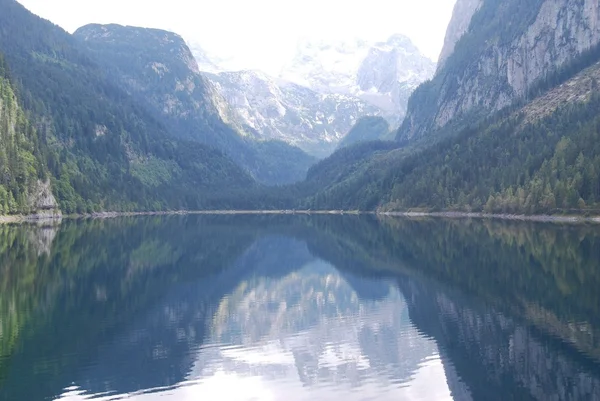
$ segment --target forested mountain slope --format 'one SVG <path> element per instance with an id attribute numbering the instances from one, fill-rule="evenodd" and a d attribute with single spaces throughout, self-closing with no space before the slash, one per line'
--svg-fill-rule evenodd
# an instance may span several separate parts
<path id="1" fill-rule="evenodd" d="M 474 15 L 468 30 L 432 81 L 424 84 L 412 95 L 412 109 L 422 120 L 407 117 L 395 145 L 370 143 L 351 147 L 352 158 L 346 148 L 311 169 L 304 191 L 311 194 L 305 204 L 312 208 L 405 210 L 409 209 L 479 211 L 502 213 L 539 213 L 597 211 L 600 207 L 600 119 L 597 114 L 600 103 L 598 80 L 600 72 L 600 52 L 594 43 L 596 25 L 585 21 L 600 13 L 600 6 L 588 2 L 534 1 L 525 2 L 485 0 Z M 554 41 L 548 53 L 557 55 L 553 62 L 538 63 L 537 79 L 523 88 L 522 96 L 513 91 L 503 104 L 485 102 L 504 92 L 494 90 L 493 76 L 502 81 L 507 77 L 497 70 L 488 77 L 476 68 L 467 76 L 469 69 L 451 67 L 468 64 L 480 56 L 481 47 L 469 45 L 469 38 L 492 37 L 498 46 L 528 33 L 542 22 L 561 29 L 555 33 L 563 39 Z M 484 91 L 476 104 L 487 106 L 453 114 L 444 127 L 434 119 L 440 115 L 436 108 L 445 99 L 456 105 L 478 90 Z M 519 46 L 506 48 L 508 58 L 522 51 Z M 468 87 L 470 81 L 483 85 L 476 90 Z M 414 133 L 406 127 L 419 127 Z M 517 18 L 510 11 L 520 11 Z M 492 15 L 489 10 L 499 11 Z"/>
<path id="2" fill-rule="evenodd" d="M 61 208 L 64 212 L 103 210 L 145 210 L 206 207 L 218 193 L 253 188 L 255 184 L 250 176 L 219 151 L 196 142 L 177 139 L 145 109 L 109 79 L 93 58 L 71 35 L 47 21 L 33 15 L 14 0 L 0 0 L 0 51 L 4 53 L 6 62 L 18 87 L 19 99 L 35 128 L 42 163 L 47 163 L 53 191 L 57 197 Z M 38 175 L 43 175 L 41 168 Z"/>
<path id="3" fill-rule="evenodd" d="M 180 138 L 197 141 L 219 149 L 261 182 L 269 184 L 290 183 L 304 179 L 307 169 L 315 160 L 299 149 L 282 142 L 259 140 L 245 132 L 245 127 L 235 119 L 234 112 L 209 81 L 200 74 L 197 63 L 188 47 L 179 35 L 167 31 L 126 26 L 90 24 L 78 29 L 74 35 L 90 52 L 112 81 L 123 87 L 137 102 L 147 108 L 174 135 Z"/>
<path id="4" fill-rule="evenodd" d="M 543 213 L 579 210 L 595 210 L 600 208 L 600 117 L 596 114 L 600 104 L 600 94 L 597 83 L 600 78 L 600 63 L 585 70 L 570 80 L 523 107 L 480 121 L 433 145 L 421 148 L 404 147 L 389 151 L 379 151 L 373 155 L 366 150 L 376 147 L 377 142 L 354 146 L 354 154 L 368 153 L 369 157 L 357 157 L 344 161 L 344 171 L 332 177 L 330 172 L 340 170 L 336 161 L 347 148 L 340 151 L 311 169 L 308 183 L 315 182 L 313 189 L 325 185 L 326 189 L 317 191 L 307 204 L 314 208 L 324 208 L 405 210 L 409 209 L 478 211 L 512 213 Z M 382 143 L 379 148 L 393 145 Z"/>

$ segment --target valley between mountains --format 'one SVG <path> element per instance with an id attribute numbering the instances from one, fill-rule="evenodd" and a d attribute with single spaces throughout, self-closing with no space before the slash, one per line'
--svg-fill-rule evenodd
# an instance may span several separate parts
<path id="1" fill-rule="evenodd" d="M 396 212 L 450 212 L 496 214 L 600 214 L 600 85 L 600 4 L 591 0 L 457 0 L 438 63 L 424 56 L 408 37 L 398 34 L 375 41 L 355 39 L 336 41 L 301 40 L 293 56 L 276 76 L 255 70 L 230 70 L 204 50 L 201 44 L 188 42 L 175 32 L 113 24 L 89 24 L 71 33 L 33 14 L 15 0 L 0 1 L 0 215 L 47 215 L 108 212 L 159 212 L 181 210 L 346 210 Z"/>

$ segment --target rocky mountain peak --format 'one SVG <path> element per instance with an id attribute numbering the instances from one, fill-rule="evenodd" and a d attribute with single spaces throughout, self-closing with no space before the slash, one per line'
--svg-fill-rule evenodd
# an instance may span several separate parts
<path id="1" fill-rule="evenodd" d="M 280 74 L 280 78 L 324 93 L 350 93 L 355 84 L 355 78 L 356 72 L 361 62 L 368 54 L 370 43 L 359 39 L 339 41 L 310 40 L 304 39 L 297 44 L 295 57 L 283 69 Z"/>
<path id="2" fill-rule="evenodd" d="M 373 42 L 358 38 L 339 40 L 323 40 L 303 39 L 298 42 L 296 54 L 278 77 L 271 77 L 261 72 L 248 70 L 224 71 L 218 68 L 222 64 L 197 45 L 192 45 L 193 51 L 205 76 L 232 111 L 226 119 L 257 138 L 281 140 L 296 146 L 317 157 L 325 157 L 331 153 L 359 119 L 366 116 L 382 116 L 393 126 L 397 126 L 404 115 L 409 95 L 419 84 L 432 76 L 435 70 L 435 64 L 424 56 L 408 37 L 395 33 L 383 42 Z"/>

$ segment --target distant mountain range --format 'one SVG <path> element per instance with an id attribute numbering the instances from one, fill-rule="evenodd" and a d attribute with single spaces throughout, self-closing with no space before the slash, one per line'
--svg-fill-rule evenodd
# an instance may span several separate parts
<path id="1" fill-rule="evenodd" d="M 386 41 L 377 43 L 359 40 L 335 42 L 302 41 L 298 44 L 296 54 L 283 69 L 278 77 L 272 77 L 257 71 L 225 71 L 227 67 L 219 65 L 219 60 L 208 54 L 197 44 L 192 45 L 192 50 L 201 70 L 231 106 L 238 124 L 250 128 L 259 138 L 282 140 L 318 157 L 327 157 L 362 116 L 382 116 L 394 127 L 399 126 L 405 113 L 409 96 L 420 83 L 432 77 L 435 70 L 435 63 L 423 56 L 409 39 L 401 35 L 394 35 Z"/>

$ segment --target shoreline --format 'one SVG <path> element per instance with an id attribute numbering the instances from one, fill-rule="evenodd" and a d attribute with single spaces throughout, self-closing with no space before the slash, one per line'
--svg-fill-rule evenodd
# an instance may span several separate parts
<path id="1" fill-rule="evenodd" d="M 600 216 L 584 216 L 572 215 L 568 216 L 542 215 L 499 214 L 458 212 L 394 212 L 343 210 L 201 210 L 193 211 L 182 210 L 176 211 L 134 212 L 100 212 L 88 214 L 74 214 L 70 215 L 54 214 L 14 215 L 0 215 L 0 224 L 43 223 L 59 222 L 65 219 L 99 219 L 142 216 L 200 215 L 370 215 L 394 217 L 417 218 L 429 217 L 434 218 L 467 219 L 484 219 L 520 221 L 566 223 L 593 223 L 600 224 Z"/>

